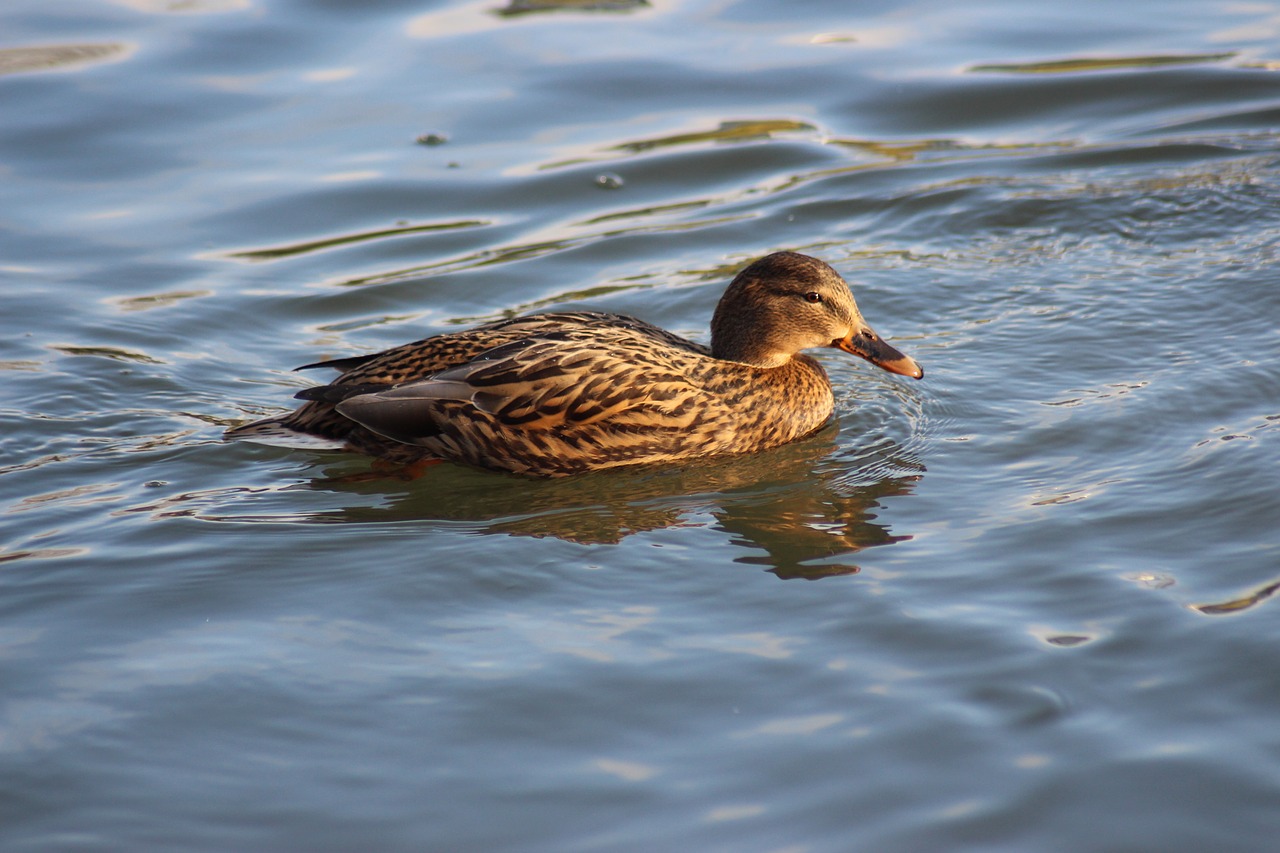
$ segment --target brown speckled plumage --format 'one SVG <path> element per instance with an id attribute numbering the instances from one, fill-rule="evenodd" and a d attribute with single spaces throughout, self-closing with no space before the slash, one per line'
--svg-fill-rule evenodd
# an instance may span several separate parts
<path id="1" fill-rule="evenodd" d="M 370 355 L 309 365 L 343 371 L 333 383 L 301 391 L 297 396 L 308 401 L 294 412 L 231 429 L 229 438 L 294 432 L 342 442 L 349 449 L 398 463 L 443 459 L 519 474 L 554 477 L 611 467 L 762 450 L 811 434 L 829 419 L 835 402 L 823 367 L 799 350 L 830 345 L 861 356 L 893 372 L 920 377 L 919 366 L 875 336 L 863 321 L 844 280 L 827 264 L 801 254 L 775 253 L 752 263 L 734 279 L 716 309 L 709 348 L 633 318 L 594 312 L 550 313 L 494 322 L 463 332 L 447 333 Z"/>

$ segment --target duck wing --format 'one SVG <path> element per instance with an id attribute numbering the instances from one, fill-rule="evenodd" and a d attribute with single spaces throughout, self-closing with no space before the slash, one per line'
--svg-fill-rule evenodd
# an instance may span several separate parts
<path id="1" fill-rule="evenodd" d="M 680 374 L 709 359 L 709 348 L 634 318 L 595 312 L 558 312 L 505 319 L 474 328 L 431 337 L 376 353 L 308 365 L 342 371 L 330 384 L 304 389 L 295 396 L 307 402 L 289 414 L 270 417 L 228 430 L 227 437 L 292 442 L 291 436 L 310 437 L 382 458 L 445 458 L 497 469 L 557 476 L 591 468 L 606 454 L 614 465 L 629 445 L 657 446 L 654 435 L 680 435 L 698 409 Z"/>
<path id="2" fill-rule="evenodd" d="M 619 326 L 606 330 L 561 330 L 519 340 L 491 349 L 465 364 L 440 371 L 429 378 L 370 393 L 356 393 L 337 403 L 337 412 L 380 435 L 404 443 L 433 445 L 432 439 L 446 432 L 478 443 L 496 432 L 537 432 L 602 424 L 629 413 L 645 412 L 656 421 L 680 416 L 690 408 L 680 404 L 698 393 L 681 362 L 699 357 L 689 350 L 661 345 L 643 330 Z"/>

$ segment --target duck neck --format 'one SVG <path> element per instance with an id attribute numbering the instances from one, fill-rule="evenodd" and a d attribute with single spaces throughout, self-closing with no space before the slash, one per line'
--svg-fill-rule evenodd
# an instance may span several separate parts
<path id="1" fill-rule="evenodd" d="M 753 326 L 725 310 L 723 300 L 713 318 L 711 326 L 711 351 L 715 358 L 763 368 L 776 368 L 784 365 L 792 360 L 792 355 L 763 344 L 770 338 L 766 330 Z"/>

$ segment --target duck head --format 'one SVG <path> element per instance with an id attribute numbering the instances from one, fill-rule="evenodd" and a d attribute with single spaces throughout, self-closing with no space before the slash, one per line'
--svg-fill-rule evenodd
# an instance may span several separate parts
<path id="1" fill-rule="evenodd" d="M 863 358 L 889 372 L 920 379 L 924 373 L 917 363 L 880 338 L 862 317 L 846 282 L 831 266 L 815 258 L 793 252 L 778 252 L 764 257 L 747 266 L 734 279 L 719 302 L 711 323 L 711 348 L 715 357 L 763 367 L 780 367 L 801 350 L 825 346 L 836 348 Z"/>

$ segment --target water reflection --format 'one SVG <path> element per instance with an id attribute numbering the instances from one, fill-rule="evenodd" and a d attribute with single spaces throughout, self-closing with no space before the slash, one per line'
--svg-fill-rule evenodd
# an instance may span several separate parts
<path id="1" fill-rule="evenodd" d="M 1204 614 L 1213 615 L 1231 614 L 1241 612 L 1269 599 L 1280 590 L 1280 581 L 1276 581 L 1234 599 L 1221 602 L 1193 604 L 1192 608 Z"/>
<path id="2" fill-rule="evenodd" d="M 651 4 L 646 0 L 511 0 L 505 7 L 495 10 L 495 14 L 504 17 L 515 17 L 532 13 L 561 11 L 596 12 L 623 12 L 641 8 L 647 8 Z"/>
<path id="3" fill-rule="evenodd" d="M 493 224 L 486 220 L 468 219 L 412 225 L 406 224 L 395 227 L 338 235 L 297 243 L 261 248 L 239 250 L 222 255 L 229 258 L 255 262 L 272 261 L 375 240 L 381 240 L 442 231 L 478 228 Z"/>
<path id="4" fill-rule="evenodd" d="M 134 47 L 121 43 L 84 43 L 10 47 L 0 49 L 0 75 L 65 69 L 127 58 L 133 53 Z"/>
<path id="5" fill-rule="evenodd" d="M 529 481 L 441 465 L 397 494 L 385 493 L 394 480 L 362 480 L 350 477 L 350 468 L 334 466 L 323 476 L 295 487 L 338 493 L 381 494 L 386 501 L 378 506 L 354 505 L 316 515 L 315 522 L 445 521 L 478 525 L 481 532 L 540 538 L 551 537 L 582 544 L 616 544 L 635 533 L 679 526 L 708 526 L 730 535 L 732 545 L 761 552 L 735 557 L 735 562 L 763 566 L 781 578 L 816 578 L 859 572 L 850 557 L 863 549 L 911 538 L 894 534 L 874 513 L 883 498 L 909 494 L 924 468 L 900 461 L 900 447 L 878 445 L 875 460 L 864 460 L 861 469 L 836 461 L 835 429 L 828 429 L 821 437 L 776 451 L 689 467 L 663 467 L 600 473 L 561 481 Z M 871 475 L 866 469 L 885 467 L 885 455 L 893 459 L 889 474 Z"/>
<path id="6" fill-rule="evenodd" d="M 1122 56 L 1100 58 L 1077 58 L 1027 63 L 1007 64 L 987 64 L 971 66 L 968 70 L 972 72 L 1034 74 L 1056 74 L 1186 65 L 1225 62 L 1238 56 L 1235 52 L 1220 53 L 1169 55 Z"/>
<path id="7" fill-rule="evenodd" d="M 682 148 L 709 143 L 726 144 L 750 143 L 773 140 L 781 133 L 814 132 L 818 129 L 812 124 L 792 120 L 758 119 L 747 121 L 722 121 L 715 129 L 682 133 L 622 142 L 608 146 L 601 151 L 605 155 L 612 155 L 615 151 L 627 154 L 639 154 L 661 149 Z M 554 169 L 587 161 L 591 158 L 578 158 L 544 165 L 539 169 Z"/>

